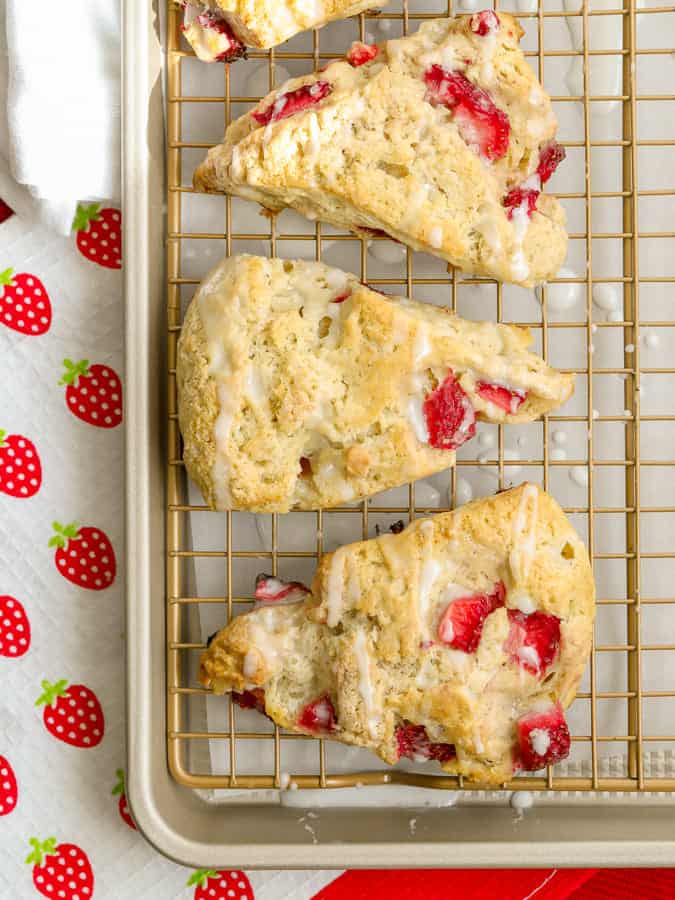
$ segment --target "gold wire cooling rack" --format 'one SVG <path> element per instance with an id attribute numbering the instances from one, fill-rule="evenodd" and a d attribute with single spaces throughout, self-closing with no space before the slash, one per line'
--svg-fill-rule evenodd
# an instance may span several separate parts
<path id="1" fill-rule="evenodd" d="M 644 688 L 644 663 L 675 652 L 675 643 L 647 643 L 640 623 L 652 607 L 675 603 L 673 589 L 641 591 L 647 570 L 675 559 L 675 552 L 641 543 L 641 521 L 651 514 L 675 514 L 668 491 L 653 490 L 653 476 L 664 486 L 673 479 L 674 459 L 641 456 L 641 435 L 653 424 L 673 423 L 672 384 L 660 387 L 667 409 L 655 414 L 641 414 L 641 377 L 675 375 L 675 368 L 642 366 L 640 328 L 669 335 L 675 324 L 662 316 L 640 317 L 640 291 L 667 290 L 675 275 L 639 273 L 645 243 L 675 238 L 675 232 L 647 230 L 641 204 L 672 204 L 675 197 L 675 154 L 655 167 L 647 148 L 660 147 L 666 156 L 675 148 L 675 95 L 638 92 L 641 62 L 672 65 L 672 47 L 642 47 L 637 30 L 640 17 L 674 15 L 675 6 L 637 8 L 635 0 L 590 9 L 588 0 L 573 10 L 562 0 L 552 10 L 541 0 L 536 11 L 518 14 L 535 49 L 525 50 L 542 83 L 560 57 L 580 60 L 579 91 L 551 96 L 556 109 L 573 102 L 584 112 L 581 140 L 561 140 L 570 154 L 582 154 L 584 177 L 576 192 L 557 194 L 565 205 L 577 204 L 570 244 L 581 248 L 586 273 L 558 281 L 579 284 L 585 315 L 559 322 L 547 312 L 547 286 L 543 287 L 540 319 L 528 322 L 546 359 L 565 329 L 578 329 L 586 360 L 573 368 L 584 405 L 579 415 L 551 415 L 543 418 L 540 456 L 520 462 L 526 476 L 540 481 L 547 490 L 563 467 L 588 466 L 586 502 L 565 509 L 584 525 L 594 568 L 610 565 L 621 570 L 618 590 L 598 597 L 598 620 L 586 690 L 580 692 L 574 708 L 585 705 L 587 726 L 573 733 L 573 749 L 585 765 L 573 773 L 550 767 L 544 776 L 521 777 L 504 786 L 538 790 L 675 791 L 675 777 L 654 777 L 643 763 L 650 748 L 674 746 L 675 725 L 648 734 L 644 713 L 646 704 L 663 704 L 659 722 L 673 722 L 674 685 L 651 691 Z M 284 255 L 284 242 L 301 242 L 320 261 L 328 240 L 359 242 L 361 280 L 412 296 L 431 289 L 455 310 L 464 287 L 479 282 L 493 292 L 497 320 L 505 315 L 504 285 L 451 272 L 443 277 L 419 277 L 411 251 L 407 249 L 400 278 L 374 278 L 365 242 L 314 222 L 306 233 L 286 233 L 275 218 L 265 220 L 265 233 L 245 233 L 235 227 L 231 197 L 219 198 L 224 226 L 219 233 L 183 229 L 185 203 L 197 201 L 190 186 L 193 164 L 212 144 L 184 138 L 185 111 L 191 103 L 228 123 L 261 97 L 237 95 L 230 66 L 209 67 L 209 78 L 217 68 L 221 88 L 212 96 L 183 93 L 184 69 L 193 55 L 181 41 L 180 12 L 169 0 L 167 37 L 168 197 L 167 317 L 168 321 L 167 618 L 168 760 L 176 781 L 194 788 L 277 788 L 283 785 L 282 751 L 298 740 L 315 752 L 319 761 L 290 773 L 299 788 L 402 784 L 440 788 L 478 788 L 455 777 L 382 768 L 345 774 L 331 772 L 325 741 L 270 729 L 244 730 L 239 710 L 223 699 L 222 729 L 209 732 L 203 712 L 195 718 L 190 704 L 204 704 L 207 692 L 194 683 L 194 661 L 205 645 L 195 637 L 195 605 L 217 604 L 226 620 L 251 599 L 233 595 L 233 568 L 242 560 L 259 560 L 259 569 L 276 572 L 287 559 L 316 560 L 322 553 L 326 522 L 337 513 L 353 517 L 353 540 L 370 535 L 373 514 L 409 518 L 449 508 L 416 504 L 415 484 L 408 487 L 406 505 L 374 506 L 374 499 L 355 506 L 314 512 L 313 540 L 305 549 L 283 549 L 278 516 L 271 516 L 271 549 L 238 548 L 234 516 L 227 513 L 227 540 L 219 550 L 189 547 L 190 515 L 225 516 L 189 502 L 176 409 L 175 358 L 183 304 L 200 280 L 184 275 L 181 248 L 185 242 L 220 242 L 225 255 L 237 251 L 238 241 L 265 240 L 272 255 Z M 397 12 L 389 8 L 357 17 L 342 52 L 355 39 L 365 40 L 373 21 L 390 21 L 400 35 L 416 28 L 420 20 L 453 13 L 451 3 L 432 12 L 413 11 L 405 0 Z M 275 66 L 298 60 L 307 72 L 339 54 L 320 49 L 325 31 L 315 31 L 305 52 L 282 49 L 250 53 L 250 59 L 266 61 L 268 84 L 259 88 L 264 93 L 275 86 Z M 218 560 L 223 572 L 221 596 L 192 596 L 187 567 L 210 557 Z M 549 435 L 561 422 L 583 427 L 586 451 L 580 458 L 563 460 L 550 449 Z M 594 410 L 594 388 L 602 376 L 620 376 L 623 408 L 611 416 Z M 617 94 L 592 93 L 593 58 L 612 55 L 620 72 Z M 194 746 L 209 747 L 208 742 L 224 742 L 230 762 L 226 774 L 196 771 Z M 594 321 L 593 294 L 597 284 L 611 284 L 623 297 L 622 311 L 607 321 Z M 594 177 L 599 165 L 595 148 L 612 148 L 620 175 L 614 190 L 594 191 Z M 617 106 L 617 139 L 595 140 L 593 133 L 594 104 L 611 102 Z M 589 35 L 596 16 L 615 16 L 621 38 L 616 49 L 595 48 Z M 620 358 L 614 367 L 594 367 L 593 345 L 607 328 L 620 340 Z M 248 741 L 271 741 L 270 768 L 254 775 L 241 771 Z M 577 49 L 553 48 L 547 40 L 549 25 L 571 18 L 577 25 Z M 618 263 L 612 273 L 594 271 L 593 252 L 603 241 L 619 241 Z M 622 517 L 623 546 L 600 553 L 603 522 L 608 514 Z M 638 127 L 646 107 L 671 130 L 665 137 L 641 139 Z M 508 464 L 501 425 L 490 462 L 503 488 Z M 601 726 L 600 704 L 619 702 L 624 727 L 607 732 Z M 621 676 L 609 691 L 598 685 L 598 673 L 608 656 L 620 661 Z M 447 473 L 448 503 L 455 506 L 458 474 L 486 460 L 462 459 Z M 623 637 L 608 641 L 603 635 L 603 610 L 621 613 Z M 609 232 L 594 229 L 596 207 L 611 202 L 618 226 Z M 604 427 L 621 428 L 623 455 L 603 453 Z M 607 470 L 622 473 L 618 501 L 599 491 Z M 600 764 L 604 751 L 620 752 L 624 764 L 612 775 Z M 641 476 L 649 479 L 651 506 L 641 501 Z"/>

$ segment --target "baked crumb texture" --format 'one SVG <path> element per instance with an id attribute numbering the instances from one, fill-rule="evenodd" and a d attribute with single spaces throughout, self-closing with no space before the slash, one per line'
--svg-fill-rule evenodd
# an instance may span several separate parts
<path id="1" fill-rule="evenodd" d="M 228 127 L 223 143 L 213 148 L 194 174 L 194 186 L 204 192 L 227 192 L 256 201 L 273 212 L 290 206 L 311 219 L 319 219 L 364 235 L 385 234 L 417 250 L 437 255 L 463 271 L 529 286 L 553 277 L 566 255 L 565 215 L 557 200 L 541 191 L 565 153 L 555 141 L 557 124 L 549 98 L 518 48 L 522 29 L 511 15 L 486 11 L 477 14 L 424 22 L 414 35 L 376 45 L 354 44 L 345 59 L 331 63 L 323 71 L 289 80 Z"/>
<path id="2" fill-rule="evenodd" d="M 566 757 L 571 742 L 563 711 L 573 699 L 590 652 L 594 614 L 594 586 L 588 553 L 556 502 L 537 486 L 527 484 L 431 518 L 417 520 L 402 532 L 348 545 L 322 558 L 311 589 L 259 576 L 256 607 L 218 632 L 201 658 L 199 682 L 217 693 L 232 691 L 240 706 L 256 706 L 280 726 L 370 749 L 391 765 L 404 758 L 438 761 L 444 771 L 486 784 L 502 783 L 519 770 L 535 770 Z"/>
<path id="3" fill-rule="evenodd" d="M 182 31 L 199 59 L 208 62 L 231 62 L 245 54 L 245 47 L 264 49 L 275 47 L 301 31 L 321 27 L 331 21 L 353 16 L 366 10 L 383 6 L 388 0 L 360 0 L 354 3 L 347 0 L 183 0 L 179 4 L 184 10 Z"/>
<path id="4" fill-rule="evenodd" d="M 356 277 L 320 263 L 239 256 L 223 260 L 202 283 L 187 312 L 178 345 L 177 366 L 178 408 L 187 470 L 211 508 L 277 512 L 335 506 L 435 473 L 455 463 L 455 449 L 475 434 L 477 419 L 498 423 L 531 421 L 563 404 L 573 392 L 573 376 L 556 371 L 527 349 L 531 342 L 529 330 L 517 326 L 462 320 L 446 309 L 380 293 L 361 284 Z"/>

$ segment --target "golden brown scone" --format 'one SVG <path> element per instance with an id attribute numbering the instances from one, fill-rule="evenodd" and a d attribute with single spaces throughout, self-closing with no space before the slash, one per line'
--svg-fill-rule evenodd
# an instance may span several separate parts
<path id="1" fill-rule="evenodd" d="M 275 212 L 289 206 L 309 217 L 362 233 L 383 232 L 415 249 L 439 256 L 462 270 L 528 286 L 552 278 L 566 255 L 565 215 L 557 200 L 540 192 L 565 152 L 554 141 L 557 125 L 550 101 L 519 49 L 520 25 L 510 14 L 490 12 L 425 22 L 416 34 L 376 46 L 354 44 L 346 59 L 330 64 L 322 72 L 291 79 L 228 127 L 223 144 L 212 148 L 193 176 L 196 189 L 212 192 L 225 191 L 253 200 Z"/>
<path id="2" fill-rule="evenodd" d="M 587 551 L 556 502 L 538 487 L 527 483 L 515 489 L 473 502 L 455 511 L 416 521 L 401 533 L 348 545 L 322 558 L 310 592 L 302 586 L 259 575 L 255 593 L 261 602 L 250 612 L 236 618 L 212 639 L 201 658 L 200 683 L 218 693 L 234 690 L 241 705 L 259 705 L 277 724 L 294 731 L 309 732 L 373 750 L 389 764 L 403 757 L 438 760 L 445 771 L 489 784 L 507 781 L 517 768 L 533 770 L 566 757 L 570 741 L 562 710 L 572 702 L 590 652 L 594 614 L 594 583 Z"/>
<path id="3" fill-rule="evenodd" d="M 224 260 L 207 276 L 188 309 L 178 345 L 177 368 L 178 408 L 187 470 L 212 508 L 279 512 L 339 505 L 439 471 L 455 463 L 454 449 L 474 434 L 476 418 L 497 422 L 528 422 L 564 403 L 573 391 L 573 377 L 553 370 L 528 349 L 530 332 L 520 327 L 459 319 L 445 309 L 379 293 L 362 285 L 356 277 L 320 263 L 241 256 Z"/>
<path id="4" fill-rule="evenodd" d="M 180 0 L 179 4 L 184 8 L 183 32 L 199 59 L 209 62 L 218 61 L 229 62 L 244 54 L 245 46 L 264 49 L 275 47 L 301 31 L 321 27 L 331 21 L 349 17 L 370 9 L 385 5 L 388 0 L 307 0 Z"/>

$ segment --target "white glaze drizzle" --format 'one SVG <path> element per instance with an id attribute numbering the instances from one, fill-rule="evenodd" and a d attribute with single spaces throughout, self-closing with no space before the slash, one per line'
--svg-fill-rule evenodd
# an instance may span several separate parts
<path id="1" fill-rule="evenodd" d="M 347 548 L 341 546 L 333 555 L 327 578 L 326 589 L 327 625 L 331 628 L 337 627 L 341 619 L 344 601 L 344 571 Z"/>
<path id="2" fill-rule="evenodd" d="M 423 539 L 422 556 L 418 587 L 418 613 L 420 632 L 420 639 L 424 641 L 429 640 L 430 634 L 429 610 L 430 606 L 430 597 L 433 586 L 441 571 L 441 567 L 438 561 L 433 557 L 433 538 L 434 526 L 430 520 L 425 520 L 420 523 L 419 529 Z"/>
<path id="3" fill-rule="evenodd" d="M 536 547 L 536 532 L 538 516 L 538 492 L 536 486 L 527 483 L 523 489 L 519 506 L 513 521 L 512 538 L 512 548 L 509 555 L 509 565 L 515 581 L 526 580 Z"/>
<path id="4" fill-rule="evenodd" d="M 355 635 L 353 646 L 359 672 L 359 689 L 363 702 L 365 711 L 367 728 L 371 737 L 376 739 L 380 719 L 376 712 L 376 706 L 370 670 L 370 658 L 367 647 L 367 639 L 364 631 L 360 628 Z"/>

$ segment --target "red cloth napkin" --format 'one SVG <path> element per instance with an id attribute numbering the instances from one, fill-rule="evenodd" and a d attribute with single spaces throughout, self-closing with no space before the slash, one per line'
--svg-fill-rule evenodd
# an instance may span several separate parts
<path id="1" fill-rule="evenodd" d="M 597 900 L 627 898 L 650 898 L 656 900 L 675 898 L 675 869 L 654 870 L 624 869 L 615 870 L 573 869 L 536 870 L 433 870 L 353 871 L 345 873 L 314 896 L 314 900 L 456 900 L 529 900 L 534 897 L 538 900 Z"/>

